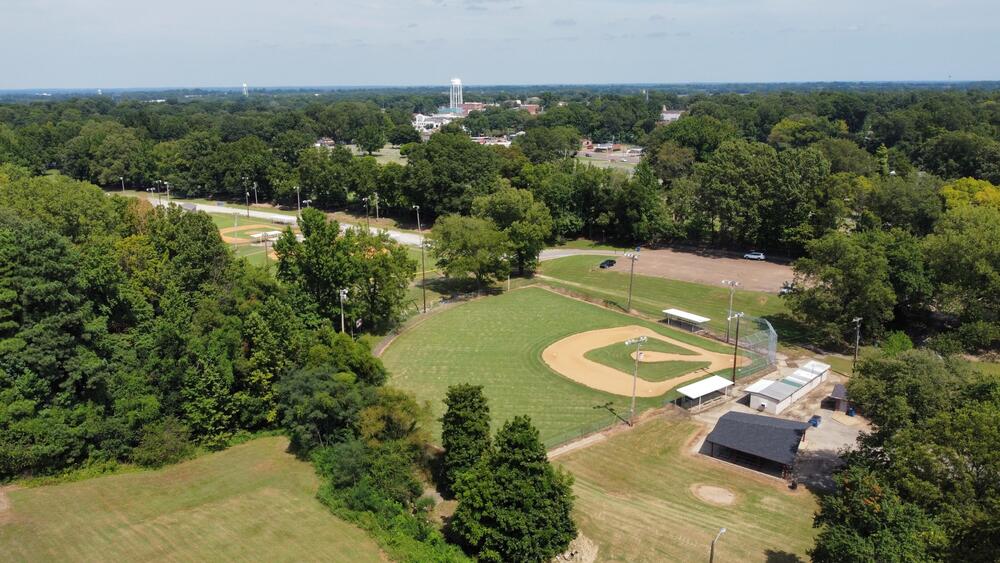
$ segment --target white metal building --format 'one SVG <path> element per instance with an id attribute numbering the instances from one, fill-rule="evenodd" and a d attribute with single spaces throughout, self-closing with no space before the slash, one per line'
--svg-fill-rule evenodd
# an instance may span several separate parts
<path id="1" fill-rule="evenodd" d="M 793 403 L 826 380 L 831 366 L 820 362 L 812 360 L 796 370 L 790 375 L 780 380 L 760 380 L 748 386 L 744 389 L 749 395 L 749 407 L 772 414 L 779 414 Z"/>
<path id="2" fill-rule="evenodd" d="M 689 330 L 696 331 L 704 329 L 704 324 L 712 319 L 681 310 L 672 308 L 662 311 L 666 318 L 669 327 L 673 321 L 673 325 L 680 325 Z"/>
<path id="3" fill-rule="evenodd" d="M 677 405 L 686 408 L 696 408 L 701 406 L 706 402 L 715 400 L 716 398 L 728 395 L 728 389 L 733 386 L 733 382 L 728 379 L 715 375 L 679 388 L 676 390 L 683 396 L 675 401 Z"/>

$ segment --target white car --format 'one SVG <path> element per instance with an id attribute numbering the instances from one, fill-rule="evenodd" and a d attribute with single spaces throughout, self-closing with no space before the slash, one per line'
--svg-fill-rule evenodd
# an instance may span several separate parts
<path id="1" fill-rule="evenodd" d="M 756 251 L 752 251 L 743 255 L 743 259 L 762 261 L 766 260 L 765 255 L 761 252 Z"/>

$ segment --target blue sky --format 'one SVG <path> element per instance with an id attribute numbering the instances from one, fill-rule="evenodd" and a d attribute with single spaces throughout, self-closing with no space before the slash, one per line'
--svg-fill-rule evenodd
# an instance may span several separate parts
<path id="1" fill-rule="evenodd" d="M 209 86 L 352 85 L 407 85 L 444 84 L 457 75 L 467 84 L 828 81 L 833 80 L 1000 80 L 1000 0 L 235 0 L 0 0 L 4 47 L 0 54 L 0 88 Z"/>

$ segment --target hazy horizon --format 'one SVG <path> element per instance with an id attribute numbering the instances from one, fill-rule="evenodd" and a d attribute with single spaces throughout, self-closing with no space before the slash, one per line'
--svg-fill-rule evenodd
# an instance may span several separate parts
<path id="1" fill-rule="evenodd" d="M 0 89 L 160 89 L 254 87 L 415 87 L 443 84 L 456 75 L 469 85 L 541 85 L 988 81 L 1000 78 L 999 39 L 994 28 L 1000 14 L 1000 3 L 978 0 L 901 0 L 824 2 L 785 0 L 625 0 L 613 3 L 590 0 L 417 0 L 406 2 L 383 0 L 290 0 L 279 5 L 258 0 L 221 0 L 210 3 L 187 0 L 149 5 L 121 0 L 7 0 L 4 11 L 7 49 Z"/>

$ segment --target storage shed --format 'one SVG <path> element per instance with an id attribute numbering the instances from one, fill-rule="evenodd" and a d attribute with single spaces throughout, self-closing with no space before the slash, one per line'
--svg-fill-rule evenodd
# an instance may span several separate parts
<path id="1" fill-rule="evenodd" d="M 707 437 L 708 455 L 773 475 L 789 476 L 794 465 L 799 446 L 802 441 L 809 426 L 807 423 L 734 411 L 727 413 L 720 418 L 711 433 Z"/>
<path id="2" fill-rule="evenodd" d="M 783 379 L 775 381 L 762 380 L 755 383 L 745 389 L 749 395 L 749 407 L 772 414 L 778 414 L 827 379 L 830 369 L 829 365 L 813 360 L 805 364 Z"/>

